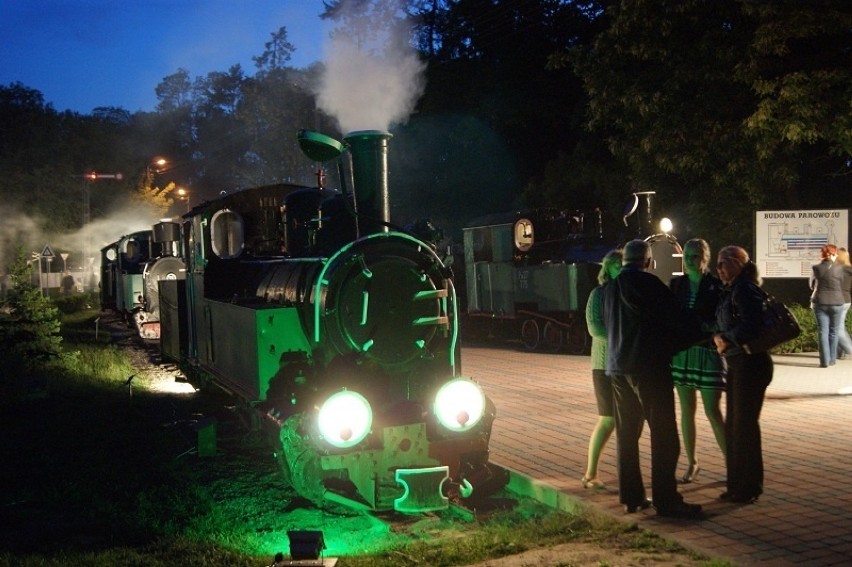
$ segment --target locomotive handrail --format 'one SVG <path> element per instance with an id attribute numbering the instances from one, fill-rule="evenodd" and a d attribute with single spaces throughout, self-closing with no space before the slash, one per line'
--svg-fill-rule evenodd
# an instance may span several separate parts
<path id="1" fill-rule="evenodd" d="M 414 301 L 423 300 L 427 300 L 444 298 L 448 297 L 448 291 L 445 289 L 436 289 L 434 290 L 426 290 L 416 293 L 413 299 Z"/>
<path id="2" fill-rule="evenodd" d="M 434 325 L 436 326 L 447 325 L 449 324 L 449 317 L 445 316 L 435 316 L 431 317 L 422 317 L 418 318 L 413 321 L 413 325 L 417 326 Z"/>

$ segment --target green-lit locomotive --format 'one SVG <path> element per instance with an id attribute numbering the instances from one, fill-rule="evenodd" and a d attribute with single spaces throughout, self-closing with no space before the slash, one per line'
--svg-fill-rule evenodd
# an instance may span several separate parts
<path id="1" fill-rule="evenodd" d="M 163 357 L 187 363 L 191 380 L 215 382 L 245 401 L 276 438 L 276 454 L 296 491 L 312 500 L 329 499 L 365 509 L 416 512 L 446 508 L 451 501 L 482 496 L 504 484 L 506 472 L 488 464 L 489 440 L 495 409 L 476 382 L 462 373 L 456 293 L 451 272 L 427 243 L 390 227 L 386 162 L 389 133 L 374 131 L 353 132 L 340 142 L 319 133 L 303 131 L 298 136 L 304 152 L 314 161 L 338 161 L 353 186 L 351 191 L 283 184 L 239 191 L 199 206 L 183 217 L 182 247 L 187 269 L 186 280 L 160 283 Z"/>

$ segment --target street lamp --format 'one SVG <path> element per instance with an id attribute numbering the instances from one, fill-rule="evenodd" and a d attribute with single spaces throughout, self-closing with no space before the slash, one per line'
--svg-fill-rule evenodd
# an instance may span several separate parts
<path id="1" fill-rule="evenodd" d="M 90 193 L 90 182 L 96 181 L 102 179 L 113 179 L 120 182 L 123 178 L 122 173 L 103 174 L 92 171 L 81 175 L 81 188 L 83 201 L 82 206 L 82 222 L 83 244 L 83 257 L 86 257 L 89 253 L 90 244 L 87 231 L 87 227 L 91 220 Z"/>
<path id="2" fill-rule="evenodd" d="M 190 212 L 190 192 L 183 188 L 177 188 L 178 201 L 179 200 L 185 201 L 186 205 L 186 212 Z"/>
<path id="3" fill-rule="evenodd" d="M 166 170 L 165 166 L 169 164 L 168 160 L 162 157 L 154 157 L 151 161 L 147 166 L 147 170 L 150 177 L 152 173 L 158 174 Z"/>

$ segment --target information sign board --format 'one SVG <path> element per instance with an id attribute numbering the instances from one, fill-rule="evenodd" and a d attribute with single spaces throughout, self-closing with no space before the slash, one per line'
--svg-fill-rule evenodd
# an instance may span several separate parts
<path id="1" fill-rule="evenodd" d="M 755 221 L 755 254 L 753 259 L 758 265 L 762 278 L 809 278 L 812 272 L 812 266 L 820 261 L 820 250 L 823 245 L 830 244 L 849 249 L 849 209 L 825 209 L 821 210 L 757 211 Z"/>

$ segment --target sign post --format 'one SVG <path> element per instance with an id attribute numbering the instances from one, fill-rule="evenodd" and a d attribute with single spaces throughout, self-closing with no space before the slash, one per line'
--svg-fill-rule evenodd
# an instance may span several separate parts
<path id="1" fill-rule="evenodd" d="M 45 289 L 49 287 L 50 282 L 49 280 L 51 271 L 50 269 L 52 260 L 56 257 L 55 256 L 52 250 L 46 243 L 41 253 L 41 257 L 46 260 L 46 265 L 45 282 L 42 291 L 43 295 L 45 293 Z"/>

